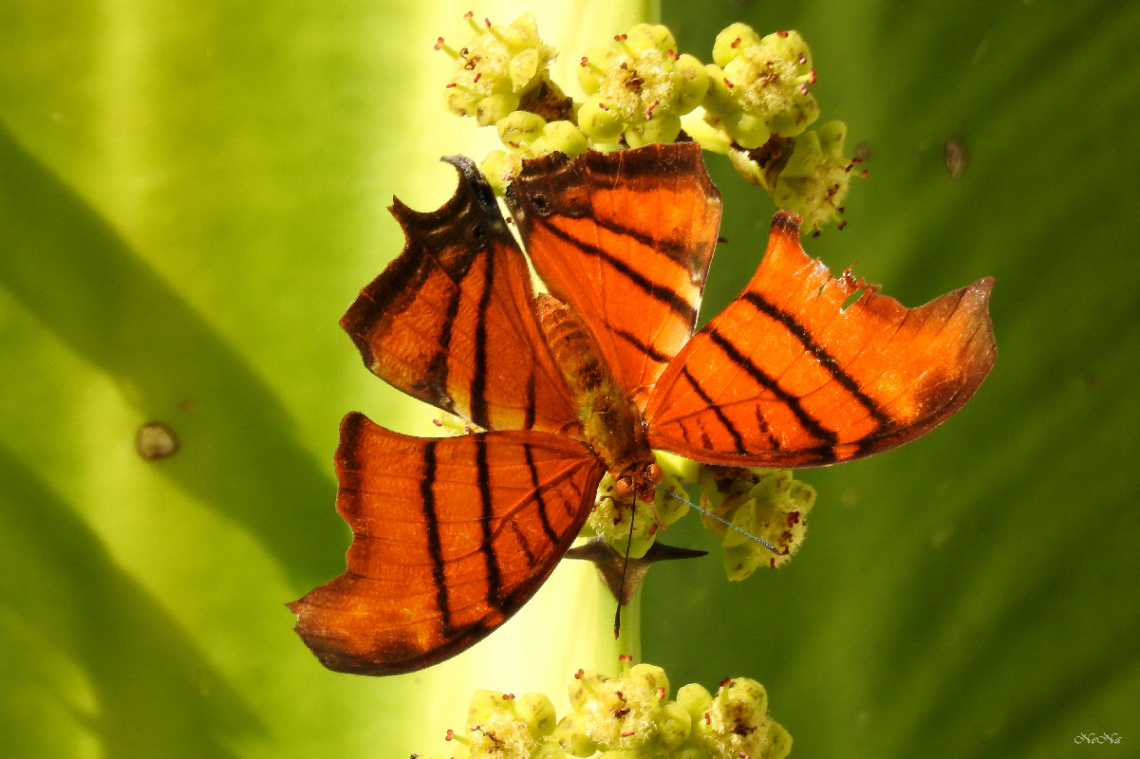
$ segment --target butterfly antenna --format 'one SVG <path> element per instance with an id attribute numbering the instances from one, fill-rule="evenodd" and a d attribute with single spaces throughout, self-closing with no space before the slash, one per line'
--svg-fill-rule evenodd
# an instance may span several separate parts
<path id="1" fill-rule="evenodd" d="M 701 507 L 690 500 L 677 494 L 668 488 L 655 483 L 655 487 L 664 492 L 669 496 L 681 501 L 703 514 L 742 534 L 748 538 L 758 543 L 774 553 L 778 555 L 786 555 L 786 551 L 782 551 L 778 549 L 771 543 L 743 529 L 723 518 Z"/>
<path id="2" fill-rule="evenodd" d="M 621 600 L 624 596 L 624 590 L 629 562 L 629 554 L 631 550 L 634 524 L 634 520 L 637 500 L 635 495 L 633 502 L 633 507 L 634 513 L 631 513 L 630 524 L 630 528 L 623 562 L 615 615 L 614 633 L 616 641 L 620 635 L 621 609 L 622 604 Z"/>

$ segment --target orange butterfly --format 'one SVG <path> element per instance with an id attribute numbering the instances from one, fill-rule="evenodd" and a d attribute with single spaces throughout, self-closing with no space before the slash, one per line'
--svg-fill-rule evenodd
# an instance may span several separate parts
<path id="1" fill-rule="evenodd" d="M 339 485 L 337 509 L 354 531 L 345 573 L 290 605 L 299 618 L 295 629 L 327 668 L 374 675 L 406 672 L 434 664 L 476 643 L 518 610 L 546 579 L 585 523 L 603 473 L 612 472 L 621 491 L 649 501 L 660 475 L 650 449 L 661 449 L 703 462 L 737 466 L 796 467 L 824 465 L 887 450 L 929 431 L 961 407 L 985 378 L 996 355 L 986 304 L 993 280 L 985 279 L 912 310 L 845 275 L 837 280 L 799 247 L 799 217 L 782 211 L 774 217 L 767 253 L 744 293 L 696 334 L 692 334 L 720 222 L 721 198 L 705 171 L 699 146 L 688 142 L 578 157 L 552 156 L 527 163 L 506 196 L 532 264 L 551 294 L 534 294 L 528 266 L 483 176 L 466 157 L 447 158 L 461 173 L 456 194 L 435 213 L 417 213 L 396 200 L 391 210 L 408 237 L 404 251 L 356 300 L 341 321 L 373 372 L 404 392 L 490 431 L 453 438 L 424 439 L 391 432 L 356 412 L 344 418 L 335 462 Z M 863 296 L 844 310 L 844 299 L 862 287 Z"/>

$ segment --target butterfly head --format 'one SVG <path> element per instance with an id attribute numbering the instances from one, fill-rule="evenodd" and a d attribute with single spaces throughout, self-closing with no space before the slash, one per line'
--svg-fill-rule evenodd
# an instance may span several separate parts
<path id="1" fill-rule="evenodd" d="M 652 503 L 656 495 L 656 486 L 663 481 L 663 470 L 653 461 L 643 464 L 636 464 L 620 476 L 615 478 L 614 494 L 618 497 L 624 499 L 632 495 L 644 503 Z"/>

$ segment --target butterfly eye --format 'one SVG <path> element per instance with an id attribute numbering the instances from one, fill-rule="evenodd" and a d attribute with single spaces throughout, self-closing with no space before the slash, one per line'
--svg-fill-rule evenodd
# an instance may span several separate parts
<path id="1" fill-rule="evenodd" d="M 477 248 L 481 249 L 485 247 L 488 241 L 488 232 L 486 227 L 482 223 L 478 223 L 472 226 L 471 232 L 472 238 Z"/>
<path id="2" fill-rule="evenodd" d="M 627 476 L 616 480 L 614 488 L 614 493 L 620 498 L 626 498 L 634 492 L 633 480 Z"/>
<path id="3" fill-rule="evenodd" d="M 653 463 L 647 466 L 645 470 L 645 475 L 646 479 L 654 484 L 660 484 L 663 480 L 663 471 L 657 464 Z"/>
<path id="4" fill-rule="evenodd" d="M 531 204 L 535 212 L 540 216 L 548 216 L 552 211 L 551 203 L 545 195 L 540 194 L 536 194 L 531 197 Z"/>

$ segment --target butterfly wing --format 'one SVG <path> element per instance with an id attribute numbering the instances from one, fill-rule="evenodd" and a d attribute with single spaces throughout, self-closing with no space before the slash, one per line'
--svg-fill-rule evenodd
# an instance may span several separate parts
<path id="1" fill-rule="evenodd" d="M 345 417 L 335 461 L 340 488 L 336 505 L 355 535 L 347 555 L 348 571 L 289 606 L 298 615 L 297 631 L 326 667 L 339 671 L 379 675 L 412 671 L 448 658 L 479 641 L 514 613 L 540 587 L 578 533 L 594 501 L 603 468 L 582 444 L 558 435 L 534 431 L 496 432 L 438 439 L 408 437 L 380 427 L 357 412 Z"/>
<path id="2" fill-rule="evenodd" d="M 650 445 L 704 462 L 740 466 L 796 467 L 822 465 L 883 451 L 914 439 L 944 421 L 967 401 L 986 376 L 996 357 L 987 304 L 993 280 L 985 279 L 911 310 L 846 276 L 835 280 L 824 265 L 806 255 L 798 242 L 799 217 L 783 211 L 775 216 L 766 257 L 742 295 L 693 337 L 659 381 L 646 409 Z M 862 286 L 863 296 L 844 310 L 843 302 Z"/>
<path id="3" fill-rule="evenodd" d="M 507 192 L 507 201 L 536 270 L 553 295 L 576 308 L 590 329 L 619 381 L 642 407 L 652 385 L 692 334 L 720 222 L 720 194 L 707 176 L 697 143 L 656 145 L 608 154 L 590 152 L 572 161 L 560 153 L 527 163 Z"/>
<path id="4" fill-rule="evenodd" d="M 405 231 L 407 242 L 402 254 L 375 280 L 364 289 L 340 322 L 355 342 L 370 370 L 402 391 L 488 429 L 526 429 L 557 430 L 575 417 L 563 382 L 546 349 L 536 321 L 528 265 L 504 221 L 489 185 L 468 158 L 447 158 L 459 171 L 461 180 L 454 196 L 435 213 L 417 213 L 396 200 L 391 210 Z"/>

